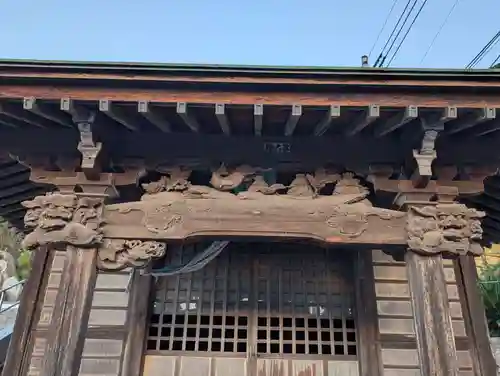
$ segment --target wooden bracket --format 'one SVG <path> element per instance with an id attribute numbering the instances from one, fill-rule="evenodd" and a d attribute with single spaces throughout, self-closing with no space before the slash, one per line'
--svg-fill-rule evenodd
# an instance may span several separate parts
<path id="1" fill-rule="evenodd" d="M 73 121 L 77 125 L 80 135 L 80 141 L 78 145 L 78 149 L 82 155 L 81 168 L 87 178 L 91 180 L 98 179 L 99 169 L 97 164 L 97 160 L 103 145 L 99 142 L 95 142 L 95 136 L 92 130 L 92 126 L 95 119 L 95 112 L 86 111 L 81 109 L 75 110 L 71 112 Z"/>
<path id="2" fill-rule="evenodd" d="M 436 141 L 441 131 L 444 130 L 444 124 L 448 119 L 448 111 L 445 111 L 445 113 L 437 119 L 435 118 L 423 118 L 421 121 L 423 132 L 420 149 L 413 150 L 413 157 L 417 164 L 417 168 L 412 177 L 414 187 L 419 188 L 423 188 L 427 186 L 432 176 L 432 164 L 437 157 L 437 153 L 435 147 Z"/>

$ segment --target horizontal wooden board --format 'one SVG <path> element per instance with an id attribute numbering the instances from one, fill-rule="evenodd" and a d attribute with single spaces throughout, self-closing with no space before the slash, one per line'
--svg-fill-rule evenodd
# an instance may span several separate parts
<path id="1" fill-rule="evenodd" d="M 102 272 L 98 274 L 96 284 L 96 290 L 117 289 L 121 289 L 125 291 L 128 285 L 129 279 L 130 277 L 128 273 L 102 273 Z"/>
<path id="2" fill-rule="evenodd" d="M 385 265 L 381 266 L 377 265 L 374 265 L 374 273 L 375 281 L 399 281 L 403 282 L 408 280 L 406 267 L 401 265 Z M 445 278 L 447 283 L 455 283 L 455 278 L 454 269 L 450 268 L 444 268 Z"/>
<path id="3" fill-rule="evenodd" d="M 381 250 L 373 250 L 372 253 L 372 258 L 373 262 L 375 265 L 384 264 L 401 265 L 405 265 L 405 261 L 395 261 L 393 257 L 389 254 L 385 253 Z M 444 259 L 443 262 L 444 267 L 453 267 L 453 261 L 449 259 Z"/>
<path id="4" fill-rule="evenodd" d="M 419 362 L 418 353 L 416 349 L 382 349 L 382 359 L 384 366 L 398 367 L 397 366 L 410 368 L 411 367 L 419 368 Z M 470 355 L 468 351 L 457 351 L 457 356 L 458 360 L 459 368 L 466 369 L 470 369 L 472 366 L 472 361 Z"/>
<path id="5" fill-rule="evenodd" d="M 377 309 L 379 316 L 392 316 L 409 317 L 413 317 L 412 305 L 410 301 L 378 300 L 377 303 Z M 463 319 L 463 316 L 460 303 L 458 302 L 450 302 L 450 311 L 452 318 L 459 319 Z"/>
<path id="6" fill-rule="evenodd" d="M 385 368 L 384 371 L 384 376 L 422 376 L 420 369 L 411 369 L 391 368 Z M 473 371 L 469 370 L 459 370 L 458 375 L 459 376 L 474 376 L 474 375 Z"/>
<path id="7" fill-rule="evenodd" d="M 386 298 L 405 299 L 409 299 L 410 295 L 408 283 L 395 283 L 379 282 L 375 282 L 375 290 L 377 298 Z M 459 301 L 458 289 L 456 285 L 451 285 L 447 285 L 447 290 L 450 301 Z"/>
<path id="8" fill-rule="evenodd" d="M 379 329 L 381 334 L 389 334 L 404 335 L 412 338 L 415 336 L 413 319 L 393 318 L 379 318 Z M 466 337 L 465 326 L 463 320 L 452 320 L 452 325 L 455 337 L 457 338 L 462 337 Z"/>
<path id="9" fill-rule="evenodd" d="M 84 344 L 83 357 L 101 358 L 104 357 L 117 357 L 121 356 L 122 350 L 123 341 L 119 340 L 109 339 L 91 339 L 87 338 Z M 35 339 L 35 342 L 32 355 L 35 358 L 39 357 L 43 358 L 45 351 L 46 342 L 46 338 L 39 337 Z"/>

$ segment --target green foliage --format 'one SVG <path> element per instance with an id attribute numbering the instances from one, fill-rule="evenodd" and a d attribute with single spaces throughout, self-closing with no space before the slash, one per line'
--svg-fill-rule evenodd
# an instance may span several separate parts
<path id="1" fill-rule="evenodd" d="M 491 337 L 500 337 L 500 263 L 495 264 L 487 264 L 481 268 L 479 279 L 479 286 L 485 307 L 487 321 Z"/>
<path id="2" fill-rule="evenodd" d="M 23 234 L 10 226 L 6 221 L 0 218 L 0 250 L 10 253 L 16 261 L 16 271 L 20 279 L 24 279 L 28 277 L 31 269 L 31 252 L 21 248 L 21 243 L 23 239 Z"/>

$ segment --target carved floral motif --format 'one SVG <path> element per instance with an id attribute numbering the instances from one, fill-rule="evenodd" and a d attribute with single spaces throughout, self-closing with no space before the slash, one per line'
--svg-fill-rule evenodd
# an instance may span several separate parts
<path id="1" fill-rule="evenodd" d="M 99 198 L 79 197 L 74 194 L 49 193 L 43 196 L 37 196 L 33 200 L 25 201 L 22 204 L 27 210 L 24 218 L 26 227 L 34 229 L 24 239 L 22 245 L 29 249 L 42 245 L 53 244 L 68 244 L 81 247 L 91 247 L 99 244 L 102 240 L 102 234 L 100 229 L 102 224 L 100 219 L 102 208 L 102 200 Z"/>
<path id="2" fill-rule="evenodd" d="M 98 258 L 98 268 L 105 270 L 121 270 L 128 267 L 141 268 L 145 267 L 154 259 L 159 258 L 164 256 L 166 251 L 166 247 L 165 243 L 154 241 L 131 240 L 115 239 L 105 239 L 102 245 L 99 249 Z"/>
<path id="3" fill-rule="evenodd" d="M 451 203 L 453 204 L 439 204 L 432 206 L 427 206 L 419 207 L 413 206 L 409 208 L 407 228 L 408 234 L 408 245 L 410 250 L 420 253 L 427 254 L 446 253 L 460 255 L 464 255 L 469 253 L 475 255 L 480 255 L 484 252 L 478 241 L 482 238 L 482 231 L 480 219 L 485 216 L 484 212 L 469 208 L 463 204 Z"/>

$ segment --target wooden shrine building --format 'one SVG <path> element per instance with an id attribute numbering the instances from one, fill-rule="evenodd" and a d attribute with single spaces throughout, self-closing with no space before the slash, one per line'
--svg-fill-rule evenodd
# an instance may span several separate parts
<path id="1" fill-rule="evenodd" d="M 33 272 L 25 288 L 3 376 L 80 376 L 494 376 L 496 372 L 476 280 L 475 256 L 481 255 L 484 246 L 500 238 L 499 192 L 496 175 L 500 162 L 500 71 L 297 68 L 3 61 L 0 65 L 0 215 L 26 231 L 24 246 L 34 250 Z"/>

